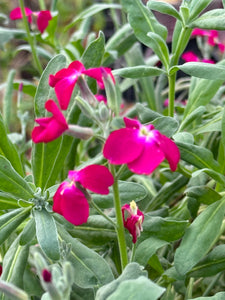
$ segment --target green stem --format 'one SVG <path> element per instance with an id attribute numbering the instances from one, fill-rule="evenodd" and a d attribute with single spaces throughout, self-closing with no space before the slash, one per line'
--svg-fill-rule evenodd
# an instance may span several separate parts
<path id="1" fill-rule="evenodd" d="M 92 202 L 90 202 L 93 207 L 94 208 L 95 208 L 97 212 L 101 215 L 108 221 L 116 228 L 116 224 L 114 223 L 112 219 L 102 212 L 102 210 L 95 204 L 93 200 L 90 201 Z"/>
<path id="2" fill-rule="evenodd" d="M 46 10 L 46 8 L 45 1 L 43 0 L 39 0 L 39 5 L 41 10 Z"/>
<path id="3" fill-rule="evenodd" d="M 173 74 L 168 76 L 169 90 L 169 99 L 168 114 L 170 117 L 174 117 L 174 110 L 175 94 L 175 89 L 176 77 L 176 73 Z"/>
<path id="4" fill-rule="evenodd" d="M 212 289 L 215 285 L 221 276 L 222 274 L 223 276 L 223 272 L 219 272 L 221 273 L 217 274 L 214 278 L 210 283 L 204 292 L 202 296 L 204 296 L 202 297 L 208 296 Z"/>
<path id="5" fill-rule="evenodd" d="M 134 260 L 136 248 L 136 243 L 134 244 L 133 242 L 132 246 L 132 250 L 130 258 L 130 262 L 133 262 Z"/>
<path id="6" fill-rule="evenodd" d="M 35 41 L 30 32 L 30 30 L 28 22 L 25 11 L 25 8 L 23 0 L 19 0 L 19 2 L 23 18 L 24 27 L 25 27 L 27 35 L 28 42 L 30 45 L 33 58 L 37 68 L 40 74 L 44 71 L 43 70 L 37 54 L 36 49 Z"/>
<path id="7" fill-rule="evenodd" d="M 194 278 L 190 278 L 188 286 L 186 292 L 185 296 L 185 300 L 193 298 L 192 297 L 193 288 L 194 282 Z"/>
<path id="8" fill-rule="evenodd" d="M 113 190 L 114 200 L 114 206 L 116 215 L 117 225 L 116 229 L 117 231 L 117 237 L 119 246 L 121 263 L 122 270 L 125 268 L 128 263 L 127 247 L 126 244 L 124 227 L 123 222 L 121 207 L 119 192 L 118 181 L 115 175 L 115 169 L 113 165 L 110 165 L 110 170 L 114 178 Z"/>

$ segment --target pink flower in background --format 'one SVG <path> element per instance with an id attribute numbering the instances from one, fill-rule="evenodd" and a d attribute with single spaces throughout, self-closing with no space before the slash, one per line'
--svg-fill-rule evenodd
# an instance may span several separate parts
<path id="1" fill-rule="evenodd" d="M 50 11 L 46 10 L 47 11 L 40 11 L 34 12 L 28 8 L 26 6 L 25 11 L 25 13 L 28 18 L 28 22 L 31 23 L 32 23 L 32 15 L 38 16 L 37 17 L 37 25 L 38 29 L 42 34 L 44 31 L 47 27 L 49 23 L 49 22 L 52 18 Z M 18 8 L 13 9 L 10 14 L 10 19 L 14 20 L 18 19 L 22 19 L 22 12 L 20 7 L 16 7 Z"/>
<path id="2" fill-rule="evenodd" d="M 201 62 L 214 64 L 215 62 L 213 60 L 209 59 L 200 59 L 195 53 L 191 51 L 186 51 L 188 52 L 184 52 L 181 57 L 184 61 L 189 62 Z"/>
<path id="3" fill-rule="evenodd" d="M 64 181 L 66 182 L 61 183 L 55 194 L 53 198 L 53 211 L 62 215 L 66 220 L 75 225 L 80 225 L 86 222 L 88 218 L 89 214 L 89 206 L 88 201 L 84 192 L 76 186 L 77 182 L 83 189 L 88 189 L 94 193 L 103 194 L 109 194 L 109 186 L 113 185 L 114 179 L 110 172 L 105 166 L 97 165 L 90 165 L 78 171 L 69 171 L 68 175 L 70 182 Z"/>
<path id="4" fill-rule="evenodd" d="M 138 174 L 149 174 L 155 170 L 164 159 L 168 160 L 171 170 L 175 171 L 180 158 L 180 153 L 178 148 L 174 142 L 166 136 L 161 134 L 158 130 L 155 130 L 153 125 L 151 124 L 144 126 L 137 120 L 124 118 L 126 128 L 119 129 L 112 132 L 106 140 L 103 150 L 104 157 L 108 159 L 111 164 L 126 164 L 131 171 Z"/>
<path id="5" fill-rule="evenodd" d="M 186 51 L 188 52 L 184 52 L 181 57 L 184 61 L 189 62 L 196 62 L 200 61 L 198 57 L 195 53 L 191 51 Z"/>
<path id="6" fill-rule="evenodd" d="M 111 71 L 111 69 L 102 67 L 96 68 L 91 68 L 86 70 L 83 64 L 79 61 L 74 61 L 66 68 L 60 70 L 54 75 L 50 75 L 49 80 L 49 85 L 55 88 L 55 92 L 57 96 L 61 109 L 66 110 L 69 104 L 72 93 L 79 76 L 86 75 L 95 79 L 97 82 L 100 88 L 104 88 L 103 78 L 107 73 L 111 78 L 115 84 L 115 80 Z"/>
<path id="7" fill-rule="evenodd" d="M 129 204 L 125 204 L 122 208 L 122 212 L 124 227 L 129 231 L 133 238 L 131 242 L 136 243 L 137 239 L 140 235 L 140 233 L 143 229 L 142 228 L 142 224 L 144 220 L 144 215 L 138 208 L 134 200 Z"/>
<path id="8" fill-rule="evenodd" d="M 96 94 L 95 97 L 98 101 L 99 102 L 103 101 L 106 105 L 107 104 L 107 100 L 105 96 L 100 94 Z"/>
<path id="9" fill-rule="evenodd" d="M 51 112 L 54 116 L 40 118 L 35 120 L 40 126 L 35 127 L 32 132 L 32 139 L 34 143 L 38 143 L 42 142 L 46 143 L 50 142 L 54 140 L 63 134 L 63 132 L 67 130 L 68 129 L 68 125 L 65 118 L 54 101 L 53 100 L 49 100 L 45 103 L 45 107 L 47 111 Z"/>

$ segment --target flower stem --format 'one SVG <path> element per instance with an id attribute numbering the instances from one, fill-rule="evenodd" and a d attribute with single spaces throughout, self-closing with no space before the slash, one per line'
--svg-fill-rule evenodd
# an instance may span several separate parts
<path id="1" fill-rule="evenodd" d="M 39 5 L 41 10 L 46 10 L 46 8 L 45 1 L 43 0 L 39 0 Z"/>
<path id="2" fill-rule="evenodd" d="M 94 202 L 92 198 L 90 204 L 91 204 L 93 208 L 95 208 L 97 212 L 101 215 L 108 221 L 116 228 L 116 224 L 114 223 L 112 219 L 102 212 L 102 211 Z"/>
<path id="3" fill-rule="evenodd" d="M 116 215 L 117 225 L 116 229 L 117 231 L 117 236 L 119 247 L 121 263 L 122 270 L 125 268 L 128 263 L 127 247 L 126 246 L 125 234 L 123 222 L 121 207 L 119 192 L 118 181 L 115 175 L 115 169 L 113 165 L 110 165 L 110 170 L 112 174 L 114 177 L 113 191 L 114 197 L 114 206 Z"/>
<path id="4" fill-rule="evenodd" d="M 174 115 L 174 109 L 175 93 L 175 87 L 176 77 L 176 73 L 175 73 L 171 75 L 170 74 L 168 78 L 169 86 L 169 98 L 168 115 L 171 117 L 175 116 Z"/>
<path id="5" fill-rule="evenodd" d="M 35 41 L 30 32 L 30 30 L 28 22 L 25 11 L 25 8 L 23 0 L 19 0 L 19 2 L 23 18 L 24 27 L 25 27 L 27 35 L 27 38 L 30 45 L 33 58 L 36 66 L 40 74 L 41 74 L 43 70 L 37 54 L 36 49 Z"/>

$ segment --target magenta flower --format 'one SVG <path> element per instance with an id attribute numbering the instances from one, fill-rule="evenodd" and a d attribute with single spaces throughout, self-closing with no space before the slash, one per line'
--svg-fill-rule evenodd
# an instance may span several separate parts
<path id="1" fill-rule="evenodd" d="M 179 149 L 173 141 L 164 135 L 163 135 L 157 130 L 155 130 L 153 125 L 151 124 L 145 126 L 136 120 L 124 118 L 126 128 L 113 131 L 106 140 L 103 150 L 104 157 L 108 159 L 111 164 L 126 164 L 131 171 L 140 174 L 151 174 L 165 158 L 168 160 L 171 170 L 175 171 L 180 158 Z"/>
<path id="2" fill-rule="evenodd" d="M 40 126 L 35 127 L 32 132 L 32 139 L 34 143 L 38 143 L 42 142 L 47 143 L 52 141 L 62 135 L 62 133 L 68 129 L 68 125 L 65 118 L 54 101 L 53 100 L 49 100 L 45 103 L 45 107 L 47 111 L 51 112 L 54 116 L 40 118 L 35 120 Z"/>
<path id="3" fill-rule="evenodd" d="M 47 283 L 52 282 L 52 276 L 51 272 L 47 269 L 43 269 L 42 272 L 42 277 L 45 283 L 46 282 Z"/>
<path id="4" fill-rule="evenodd" d="M 133 238 L 131 242 L 136 243 L 137 239 L 140 235 L 140 232 L 143 230 L 142 225 L 142 224 L 144 220 L 144 215 L 138 208 L 134 200 L 129 204 L 125 204 L 122 208 L 122 212 L 124 227 L 129 231 Z"/>
<path id="5" fill-rule="evenodd" d="M 52 18 L 50 11 L 46 10 L 47 11 L 40 11 L 34 12 L 30 9 L 26 7 L 25 10 L 25 14 L 28 18 L 28 22 L 31 23 L 32 23 L 32 16 L 37 16 L 37 25 L 38 29 L 42 34 L 44 31 L 47 27 L 49 23 L 49 22 Z M 10 12 L 10 19 L 14 20 L 18 19 L 22 19 L 22 12 L 20 7 L 17 7 Z"/>
<path id="6" fill-rule="evenodd" d="M 184 61 L 189 62 L 198 62 L 200 61 L 198 57 L 195 53 L 191 51 L 186 51 L 188 52 L 184 52 L 181 57 Z"/>
<path id="7" fill-rule="evenodd" d="M 77 182 L 83 189 L 88 189 L 94 193 L 103 194 L 109 194 L 109 187 L 113 184 L 114 180 L 112 175 L 108 169 L 104 166 L 98 165 L 90 165 L 78 171 L 69 171 L 68 175 L 70 182 L 64 181 L 66 182 L 61 183 L 55 194 L 53 198 L 53 211 L 62 215 L 66 220 L 75 225 L 80 225 L 86 222 L 88 218 L 89 214 L 89 205 L 84 190 L 82 192 L 76 185 Z"/>
<path id="8" fill-rule="evenodd" d="M 75 85 L 79 77 L 83 75 L 86 75 L 95 79 L 97 82 L 100 88 L 104 88 L 103 77 L 108 74 L 112 79 L 114 83 L 115 81 L 111 69 L 102 67 L 96 68 L 91 68 L 86 70 L 83 64 L 79 61 L 74 61 L 66 68 L 60 70 L 54 75 L 50 75 L 49 80 L 49 85 L 55 88 L 55 92 L 57 96 L 61 109 L 66 110 L 69 104 L 72 93 Z"/>

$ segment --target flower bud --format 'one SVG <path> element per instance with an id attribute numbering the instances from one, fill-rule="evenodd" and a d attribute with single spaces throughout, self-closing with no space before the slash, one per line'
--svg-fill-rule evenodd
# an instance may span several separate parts
<path id="1" fill-rule="evenodd" d="M 73 124 L 69 125 L 69 128 L 65 133 L 74 137 L 77 138 L 81 139 L 86 140 L 93 136 L 94 133 L 93 132 L 92 128 L 86 127 L 82 127 L 78 125 L 71 125 Z"/>

